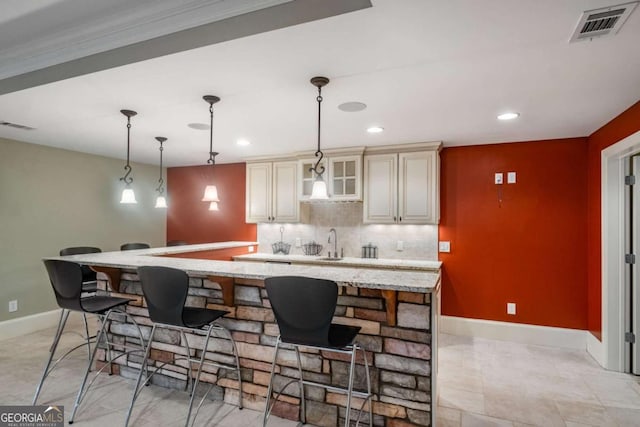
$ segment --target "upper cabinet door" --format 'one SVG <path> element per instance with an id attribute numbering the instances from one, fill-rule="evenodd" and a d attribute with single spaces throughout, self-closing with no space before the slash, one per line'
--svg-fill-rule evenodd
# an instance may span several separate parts
<path id="1" fill-rule="evenodd" d="M 438 220 L 437 210 L 438 205 L 437 194 L 437 152 L 433 151 L 417 152 L 399 153 L 398 158 L 398 173 L 399 179 L 398 184 L 398 222 L 412 224 L 436 224 Z"/>
<path id="2" fill-rule="evenodd" d="M 329 179 L 327 185 L 331 199 L 335 200 L 352 201 L 362 200 L 362 155 L 352 155 L 354 156 L 329 157 Z"/>
<path id="3" fill-rule="evenodd" d="M 273 163 L 273 184 L 272 207 L 272 215 L 277 222 L 299 222 L 298 183 L 298 161 L 288 161 L 286 162 L 279 162 Z"/>
<path id="4" fill-rule="evenodd" d="M 363 219 L 364 223 L 395 223 L 397 219 L 397 168 L 398 154 L 364 155 L 364 212 Z"/>
<path id="5" fill-rule="evenodd" d="M 246 223 L 268 222 L 272 220 L 271 207 L 272 196 L 271 192 L 272 186 L 272 163 L 251 163 L 246 165 Z"/>

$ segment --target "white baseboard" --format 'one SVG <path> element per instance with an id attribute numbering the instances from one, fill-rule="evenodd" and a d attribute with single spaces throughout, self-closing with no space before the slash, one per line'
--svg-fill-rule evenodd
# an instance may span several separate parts
<path id="1" fill-rule="evenodd" d="M 440 325 L 440 332 L 455 335 L 470 336 L 505 341 L 517 342 L 527 344 L 540 345 L 583 350 L 587 348 L 587 335 L 591 335 L 588 331 L 572 329 L 504 322 L 448 316 L 442 315 Z"/>
<path id="2" fill-rule="evenodd" d="M 59 320 L 60 314 L 60 309 L 57 309 L 49 311 L 21 317 L 0 322 L 0 341 L 24 335 L 56 326 Z"/>
<path id="3" fill-rule="evenodd" d="M 605 367 L 604 346 L 602 342 L 591 333 L 587 331 L 587 351 L 601 366 Z"/>

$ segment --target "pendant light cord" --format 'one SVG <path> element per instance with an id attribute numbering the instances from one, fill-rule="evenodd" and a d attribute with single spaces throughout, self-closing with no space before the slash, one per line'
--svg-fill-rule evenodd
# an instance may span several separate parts
<path id="1" fill-rule="evenodd" d="M 160 177 L 158 181 L 159 185 L 156 189 L 157 192 L 158 190 L 159 195 L 162 196 L 164 192 L 164 183 L 162 169 L 163 171 L 163 142 L 165 141 L 160 140 L 160 149 L 159 147 L 160 155 Z"/>
<path id="2" fill-rule="evenodd" d="M 128 186 L 133 182 L 133 178 L 128 176 L 131 174 L 132 169 L 130 165 L 130 131 L 131 125 L 129 116 L 127 116 L 127 155 L 126 164 L 124 168 L 126 172 L 124 176 L 119 179 L 124 182 Z"/>
<path id="3" fill-rule="evenodd" d="M 320 142 L 321 140 L 321 104 L 323 99 L 321 93 L 321 88 L 322 87 L 318 86 L 318 94 L 317 98 L 318 106 L 318 129 L 317 146 L 317 150 L 315 153 L 315 157 L 319 157 L 314 166 L 308 170 L 310 171 L 314 171 L 319 178 L 324 172 L 326 168 L 320 164 L 324 156 L 321 150 Z"/>
<path id="4" fill-rule="evenodd" d="M 210 156 L 208 160 L 207 161 L 208 164 L 215 165 L 215 158 L 219 153 L 213 151 L 212 145 L 213 143 L 212 131 L 213 129 L 213 103 L 210 103 L 209 111 L 210 113 L 210 150 L 209 152 Z"/>

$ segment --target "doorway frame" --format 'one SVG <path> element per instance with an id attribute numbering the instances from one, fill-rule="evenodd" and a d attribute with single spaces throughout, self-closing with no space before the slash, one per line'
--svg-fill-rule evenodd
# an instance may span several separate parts
<path id="1" fill-rule="evenodd" d="M 601 255 L 602 275 L 601 279 L 602 289 L 602 342 L 599 346 L 597 340 L 589 340 L 588 350 L 606 369 L 624 372 L 624 344 L 623 335 L 625 330 L 624 301 L 624 295 L 625 265 L 624 261 L 625 229 L 624 205 L 625 201 L 625 189 L 624 182 L 625 168 L 624 161 L 627 157 L 640 152 L 640 131 L 633 134 L 602 150 L 601 155 L 601 236 L 602 240 Z"/>

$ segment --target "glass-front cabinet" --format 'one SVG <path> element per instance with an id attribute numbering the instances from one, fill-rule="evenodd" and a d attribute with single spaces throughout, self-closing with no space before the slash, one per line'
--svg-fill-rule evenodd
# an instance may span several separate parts
<path id="1" fill-rule="evenodd" d="M 341 201 L 357 201 L 362 200 L 362 154 L 357 155 L 339 156 L 327 156 L 322 160 L 321 165 L 325 167 L 323 178 L 327 184 L 328 193 L 330 200 Z M 308 200 L 312 192 L 313 183 L 316 178 L 316 173 L 310 170 L 315 164 L 315 158 L 304 158 L 299 161 L 301 182 L 299 200 Z"/>
<path id="2" fill-rule="evenodd" d="M 329 158 L 329 175 L 330 179 L 328 187 L 332 198 L 336 200 L 361 200 L 361 190 L 362 186 L 361 181 L 362 174 L 361 170 L 362 162 L 362 156 L 345 156 L 341 157 L 333 157 Z"/>

